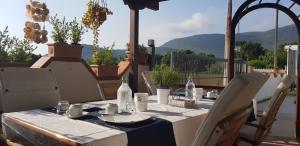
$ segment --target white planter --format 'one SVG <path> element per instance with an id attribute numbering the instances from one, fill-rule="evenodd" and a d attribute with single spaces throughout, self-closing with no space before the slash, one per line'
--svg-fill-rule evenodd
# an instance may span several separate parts
<path id="1" fill-rule="evenodd" d="M 168 104 L 169 99 L 170 89 L 157 89 L 157 92 L 158 104 Z"/>

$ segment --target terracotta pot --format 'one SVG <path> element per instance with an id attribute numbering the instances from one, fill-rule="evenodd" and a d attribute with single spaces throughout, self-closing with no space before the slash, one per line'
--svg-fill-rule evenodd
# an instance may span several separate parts
<path id="1" fill-rule="evenodd" d="M 91 68 L 98 78 L 99 79 L 108 80 L 116 78 L 118 75 L 118 65 L 91 65 L 90 64 Z"/>
<path id="2" fill-rule="evenodd" d="M 55 43 L 53 44 L 48 44 L 48 56 L 51 57 L 59 57 L 76 58 L 81 58 L 82 52 L 82 48 L 84 48 L 80 45 L 70 45 L 66 43 Z"/>

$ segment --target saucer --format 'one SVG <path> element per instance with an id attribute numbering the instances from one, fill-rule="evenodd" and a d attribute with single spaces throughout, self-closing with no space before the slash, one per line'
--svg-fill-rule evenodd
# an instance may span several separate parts
<path id="1" fill-rule="evenodd" d="M 105 111 L 99 111 L 98 113 L 101 115 L 113 115 L 118 114 L 118 112 L 113 114 L 112 113 L 108 113 Z"/>
<path id="2" fill-rule="evenodd" d="M 135 114 L 127 113 L 118 113 L 120 114 L 108 115 L 102 115 L 98 117 L 100 119 L 104 121 L 109 123 L 124 124 L 130 124 L 139 122 L 147 120 L 148 119 L 152 117 L 150 116 L 145 114 L 139 113 L 133 113 Z"/>
<path id="3" fill-rule="evenodd" d="M 73 119 L 79 118 L 83 116 L 84 114 L 82 112 L 81 114 L 74 116 L 69 115 L 71 114 L 66 114 L 67 117 Z"/>

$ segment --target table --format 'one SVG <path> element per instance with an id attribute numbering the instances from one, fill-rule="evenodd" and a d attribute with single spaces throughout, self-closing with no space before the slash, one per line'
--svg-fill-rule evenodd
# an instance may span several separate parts
<path id="1" fill-rule="evenodd" d="M 77 120 L 70 119 L 66 117 L 41 110 L 34 110 L 10 113 L 6 113 L 2 115 L 2 123 L 4 132 L 9 140 L 20 140 L 20 135 L 26 135 L 26 140 L 33 141 L 36 139 L 41 139 L 49 145 L 73 145 L 94 146 L 98 145 L 105 146 L 127 146 L 127 137 L 125 132 L 110 128 L 86 122 Z M 154 96 L 149 97 L 148 111 L 142 113 L 161 118 L 172 122 L 176 142 L 178 146 L 186 146 L 191 145 L 197 129 L 201 126 L 207 114 L 209 109 L 213 104 L 215 102 L 209 101 L 197 101 L 197 109 L 188 109 L 170 106 L 168 105 L 160 105 L 156 103 L 156 97 Z M 112 100 L 108 101 L 102 101 L 86 103 L 82 106 L 85 108 L 96 107 L 102 107 L 109 103 L 116 103 L 116 100 Z"/>

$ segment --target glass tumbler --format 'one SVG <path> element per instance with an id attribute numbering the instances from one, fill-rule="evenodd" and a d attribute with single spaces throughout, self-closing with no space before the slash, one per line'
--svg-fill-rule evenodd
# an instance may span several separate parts
<path id="1" fill-rule="evenodd" d="M 58 104 L 57 109 L 57 113 L 61 115 L 66 113 L 69 108 L 70 105 L 68 101 L 59 101 Z"/>

